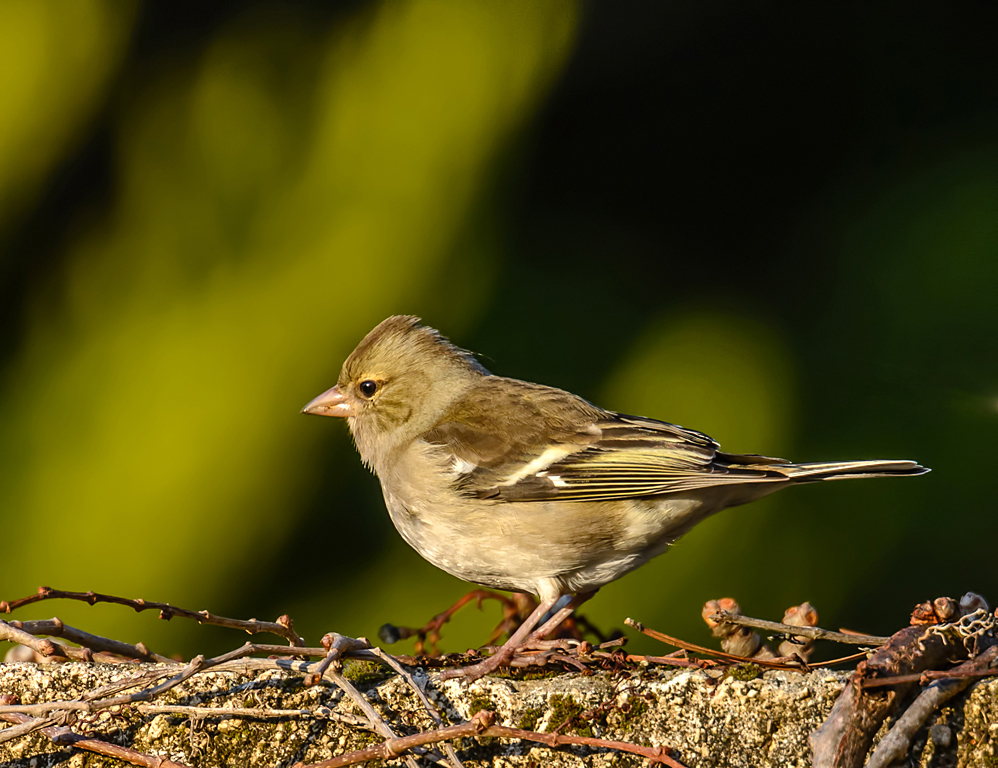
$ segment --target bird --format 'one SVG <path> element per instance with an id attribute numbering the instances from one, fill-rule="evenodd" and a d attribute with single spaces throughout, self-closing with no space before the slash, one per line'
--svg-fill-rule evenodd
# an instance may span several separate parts
<path id="1" fill-rule="evenodd" d="M 678 538 L 707 517 L 723 509 L 753 501 L 788 486 L 817 481 L 922 474 L 930 470 L 906 459 L 800 463 L 760 455 L 727 453 L 710 436 L 668 422 L 606 410 L 564 390 L 492 374 L 474 357 L 413 315 L 390 316 L 368 333 L 343 363 L 336 385 L 306 403 L 302 413 L 344 418 L 363 462 L 378 477 L 390 518 L 401 537 L 430 563 L 459 579 L 492 588 L 533 594 L 538 606 L 496 652 L 475 664 L 441 674 L 473 680 L 508 664 L 518 650 L 542 639 L 599 589 L 665 552 Z"/>

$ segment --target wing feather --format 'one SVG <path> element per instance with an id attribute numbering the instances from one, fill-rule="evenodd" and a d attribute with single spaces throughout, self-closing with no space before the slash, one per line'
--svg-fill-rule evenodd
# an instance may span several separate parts
<path id="1" fill-rule="evenodd" d="M 479 408 L 451 413 L 424 439 L 451 452 L 454 481 L 459 491 L 474 498 L 513 501 L 594 501 L 682 492 L 718 485 L 786 480 L 786 475 L 773 466 L 787 463 L 780 459 L 719 454 L 719 445 L 706 435 L 665 422 L 604 411 L 567 392 L 499 377 L 483 379 L 484 391 L 477 393 L 478 402 L 490 402 L 493 407 L 484 412 Z"/>

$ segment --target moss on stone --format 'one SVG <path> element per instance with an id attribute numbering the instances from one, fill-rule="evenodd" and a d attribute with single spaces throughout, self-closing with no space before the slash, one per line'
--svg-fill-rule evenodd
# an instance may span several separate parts
<path id="1" fill-rule="evenodd" d="M 639 723 L 647 712 L 649 708 L 648 702 L 642 698 L 634 697 L 629 698 L 624 706 L 620 708 L 621 716 L 621 726 L 625 732 L 629 732 Z"/>
<path id="2" fill-rule="evenodd" d="M 527 681 L 549 679 L 557 677 L 559 673 L 553 670 L 544 670 L 516 669 L 502 668 L 491 674 L 496 678 L 502 679 L 520 681 Z"/>
<path id="3" fill-rule="evenodd" d="M 523 730 L 536 731 L 537 724 L 544 712 L 544 707 L 531 707 L 524 710 L 521 714 L 517 722 L 516 727 Z"/>
<path id="4" fill-rule="evenodd" d="M 742 663 L 728 669 L 727 676 L 738 681 L 746 682 L 759 678 L 763 671 L 759 665 L 752 663 Z"/>
<path id="5" fill-rule="evenodd" d="M 556 694 L 549 697 L 549 704 L 551 708 L 551 713 L 548 730 L 552 731 L 559 728 L 564 723 L 568 723 L 561 731 L 569 731 L 581 736 L 590 737 L 594 736 L 591 725 L 586 722 L 576 722 L 584 709 L 572 696 Z"/>
<path id="6" fill-rule="evenodd" d="M 377 683 L 392 677 L 394 673 L 381 664 L 373 661 L 359 660 L 346 660 L 343 669 L 343 675 L 354 683 L 363 684 Z"/>
<path id="7" fill-rule="evenodd" d="M 480 711 L 485 710 L 491 710 L 493 706 L 492 700 L 486 695 L 479 693 L 472 693 L 468 700 L 469 706 L 469 718 L 473 716 Z"/>

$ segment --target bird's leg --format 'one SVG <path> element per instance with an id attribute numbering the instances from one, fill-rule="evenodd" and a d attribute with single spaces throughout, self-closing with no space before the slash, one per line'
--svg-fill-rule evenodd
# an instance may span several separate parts
<path id="1" fill-rule="evenodd" d="M 456 669 L 446 670 L 440 673 L 440 679 L 448 679 L 462 676 L 470 682 L 496 670 L 501 666 L 509 662 L 517 650 L 523 646 L 526 639 L 531 636 L 533 631 L 557 602 L 558 598 L 541 600 L 537 607 L 511 636 L 508 641 L 491 656 L 476 664 Z M 560 610 L 556 615 L 561 615 Z"/>
<path id="2" fill-rule="evenodd" d="M 530 646 L 531 644 L 543 639 L 552 632 L 566 619 L 572 614 L 574 610 L 586 602 L 595 595 L 595 591 L 592 592 L 575 595 L 566 605 L 556 612 L 542 625 L 532 632 L 522 645 L 526 646 Z"/>

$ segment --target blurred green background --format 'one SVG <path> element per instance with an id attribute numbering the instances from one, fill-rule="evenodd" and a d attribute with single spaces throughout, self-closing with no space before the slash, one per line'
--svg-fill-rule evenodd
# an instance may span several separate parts
<path id="1" fill-rule="evenodd" d="M 728 450 L 811 459 L 914 458 L 935 470 L 924 478 L 810 485 L 709 519 L 663 557 L 604 589 L 584 612 L 606 630 L 631 617 L 694 642 L 707 641 L 699 610 L 705 600 L 734 595 L 750 614 L 777 619 L 789 604 L 813 601 L 824 625 L 885 633 L 901 626 L 916 601 L 973 589 L 998 602 L 994 562 L 996 481 L 991 463 L 998 455 L 998 59 L 993 54 L 994 4 L 835 8 L 791 4 L 542 2 L 138 2 L 9 0 L 0 14 L 0 600 L 23 596 L 41 585 L 124 594 L 237 617 L 290 615 L 310 643 L 329 630 L 373 637 L 382 622 L 419 625 L 470 588 L 422 561 L 391 529 L 376 480 L 362 469 L 343 424 L 298 415 L 301 405 L 334 382 L 343 359 L 365 332 L 390 313 L 417 313 L 499 373 L 570 389 L 610 409 L 653 416 L 708 432 Z M 243 636 L 119 609 L 57 603 L 20 611 L 15 618 L 58 616 L 92 631 L 184 654 L 233 647 Z M 479 644 L 500 616 L 495 604 L 461 614 L 444 632 L 447 651 Z"/>

